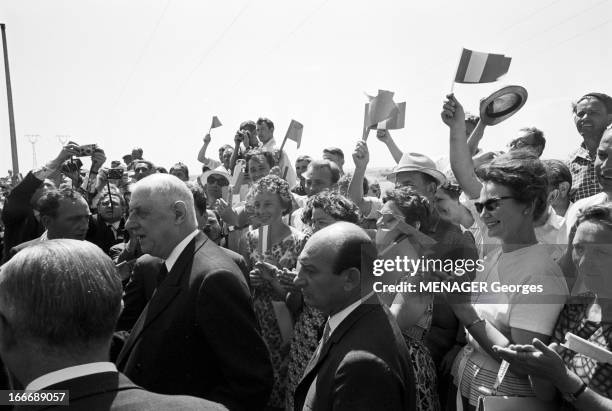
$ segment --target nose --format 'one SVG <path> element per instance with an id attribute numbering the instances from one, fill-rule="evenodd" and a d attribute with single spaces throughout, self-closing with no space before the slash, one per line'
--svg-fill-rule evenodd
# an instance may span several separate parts
<path id="1" fill-rule="evenodd" d="M 293 282 L 295 286 L 300 288 L 304 288 L 307 284 L 306 280 L 300 275 L 301 271 L 298 271 L 298 273 L 296 277 L 294 278 Z"/>

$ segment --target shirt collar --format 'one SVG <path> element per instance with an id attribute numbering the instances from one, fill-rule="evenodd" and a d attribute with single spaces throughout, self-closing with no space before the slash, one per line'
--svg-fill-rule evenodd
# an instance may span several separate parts
<path id="1" fill-rule="evenodd" d="M 578 149 L 572 153 L 571 158 L 572 161 L 579 157 L 580 158 L 590 161 L 594 161 L 586 147 L 586 143 L 582 142 Z"/>
<path id="2" fill-rule="evenodd" d="M 108 362 L 94 362 L 65 368 L 45 374 L 31 381 L 25 388 L 25 390 L 37 391 L 55 384 L 72 379 L 88 375 L 106 372 L 117 372 L 117 369 L 114 363 Z"/>
<path id="3" fill-rule="evenodd" d="M 565 220 L 565 218 L 557 214 L 552 206 L 549 206 L 548 211 L 548 217 L 545 223 L 544 222 L 544 226 L 549 226 L 555 229 L 560 229 L 563 224 Z"/>
<path id="4" fill-rule="evenodd" d="M 359 300 L 356 301 L 339 312 L 329 317 L 330 333 L 331 334 L 351 312 L 352 312 L 364 301 L 371 297 L 375 293 L 372 290 L 369 294 Z"/>
<path id="5" fill-rule="evenodd" d="M 113 223 L 106 223 L 107 226 L 111 226 L 112 227 L 117 231 L 118 231 L 121 221 L 120 220 Z"/>
<path id="6" fill-rule="evenodd" d="M 176 262 L 178 258 L 183 251 L 192 239 L 199 233 L 199 229 L 195 229 L 192 233 L 188 235 L 178 244 L 177 244 L 168 257 L 165 262 L 166 267 L 168 272 L 170 272 L 173 266 Z"/>
<path id="7" fill-rule="evenodd" d="M 267 149 L 272 149 L 276 147 L 276 142 L 274 137 L 272 137 L 268 142 L 262 145 L 262 148 Z"/>
<path id="8" fill-rule="evenodd" d="M 48 240 L 48 232 L 46 229 L 41 236 L 40 235 L 40 239 L 39 237 L 40 241 L 44 241 Z"/>

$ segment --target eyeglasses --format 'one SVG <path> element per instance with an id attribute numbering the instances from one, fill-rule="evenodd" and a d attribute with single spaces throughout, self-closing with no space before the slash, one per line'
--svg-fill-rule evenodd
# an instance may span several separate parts
<path id="1" fill-rule="evenodd" d="M 216 184 L 222 187 L 230 185 L 226 178 L 222 177 L 216 178 L 213 176 L 209 176 L 207 179 L 207 183 L 210 184 Z"/>
<path id="2" fill-rule="evenodd" d="M 476 209 L 476 210 L 479 214 L 485 209 L 488 211 L 493 211 L 498 208 L 500 204 L 499 204 L 501 200 L 508 199 L 514 199 L 514 197 L 510 196 L 504 196 L 502 197 L 490 198 L 483 202 L 475 202 L 474 205 Z"/>

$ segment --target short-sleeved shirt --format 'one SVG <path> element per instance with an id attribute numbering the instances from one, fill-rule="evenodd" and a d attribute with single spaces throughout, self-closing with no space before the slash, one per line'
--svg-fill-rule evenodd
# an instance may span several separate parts
<path id="1" fill-rule="evenodd" d="M 570 200 L 574 202 L 587 197 L 600 193 L 602 189 L 598 182 L 594 167 L 595 159 L 586 148 L 583 142 L 580 147 L 571 154 L 567 162 L 569 168 L 572 175 L 572 187 L 570 196 Z"/>
<path id="2" fill-rule="evenodd" d="M 547 252 L 542 252 L 542 244 L 536 244 L 503 254 L 502 249 L 497 249 L 485 258 L 485 269 L 476 274 L 475 282 L 485 282 L 490 285 L 496 282 L 505 285 L 542 285 L 542 294 L 524 294 L 520 292 L 498 292 L 474 297 L 473 302 L 479 317 L 485 319 L 511 340 L 511 329 L 516 328 L 546 335 L 551 335 L 568 293 L 567 285 L 560 269 Z M 495 360 L 468 334 L 468 343 L 462 355 L 458 356 L 453 367 L 454 375 L 458 376 L 462 395 L 470 399 L 470 403 L 476 405 L 479 394 L 478 387 L 483 386 L 491 388 L 496 378 L 500 363 Z M 517 395 L 530 396 L 534 395 L 528 380 L 508 372 L 498 392 L 505 395 Z M 468 357 L 462 361 L 463 356 Z"/>

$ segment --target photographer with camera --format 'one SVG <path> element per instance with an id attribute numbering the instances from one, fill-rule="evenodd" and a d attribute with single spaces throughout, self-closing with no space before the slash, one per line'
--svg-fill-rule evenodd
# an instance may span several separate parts
<path id="1" fill-rule="evenodd" d="M 47 190 L 55 188 L 60 182 L 61 175 L 60 171 L 65 162 L 80 153 L 78 144 L 71 141 L 64 146 L 56 157 L 41 167 L 30 171 L 22 181 L 14 187 L 6 199 L 2 212 L 2 220 L 5 226 L 4 247 L 3 256 L 7 257 L 11 248 L 21 243 L 37 238 L 44 232 L 44 228 L 40 220 L 38 212 L 35 208 L 38 200 Z"/>

